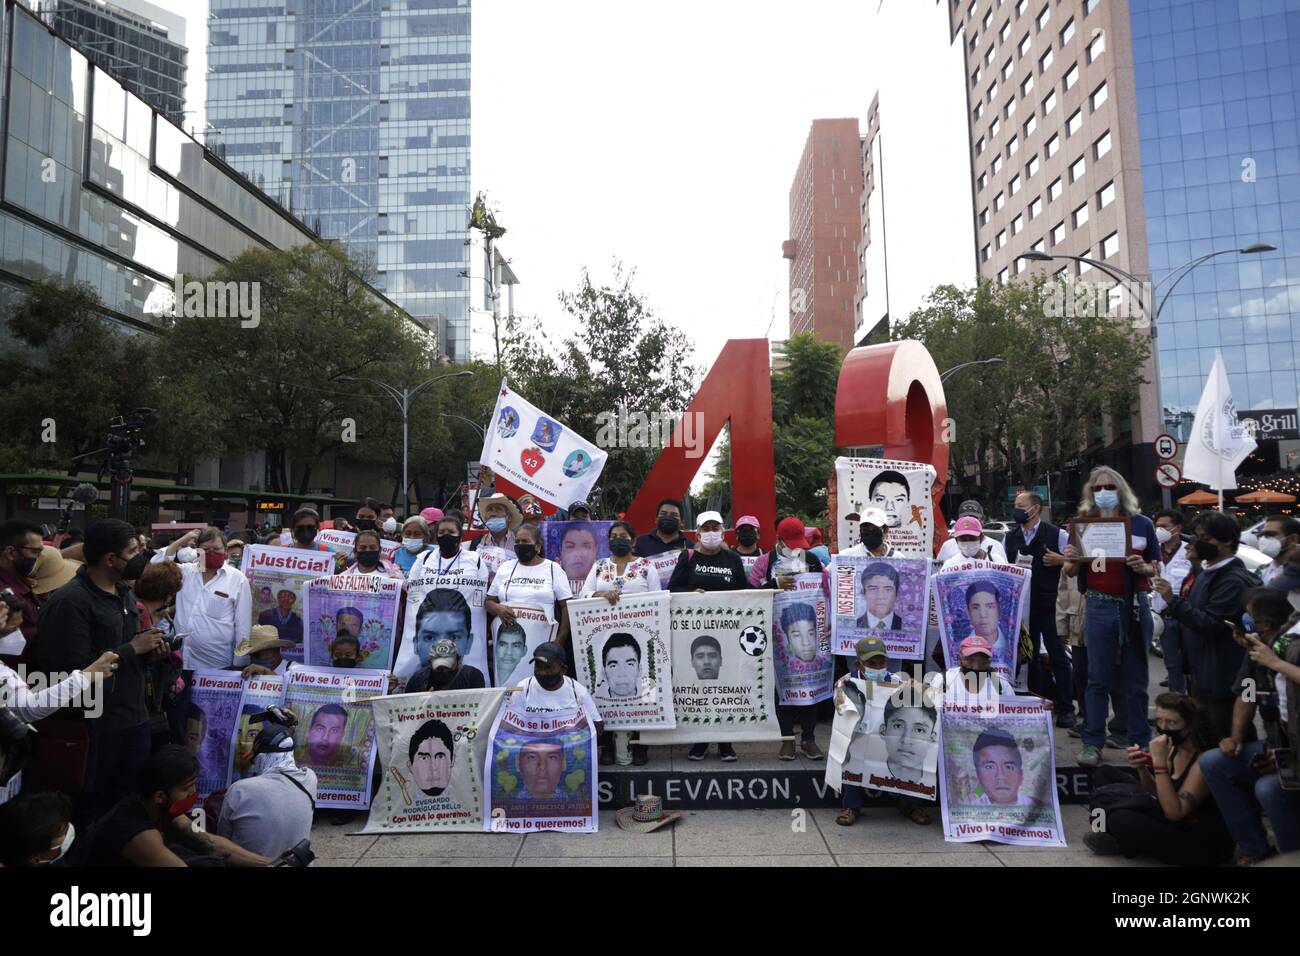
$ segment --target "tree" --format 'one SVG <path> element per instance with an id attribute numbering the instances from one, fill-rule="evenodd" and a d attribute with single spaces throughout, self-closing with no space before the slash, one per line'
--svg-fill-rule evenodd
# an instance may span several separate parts
<path id="1" fill-rule="evenodd" d="M 373 296 L 366 283 L 374 271 L 336 246 L 311 244 L 290 250 L 250 249 L 221 267 L 208 281 L 252 283 L 259 292 L 258 322 L 198 316 L 176 318 L 161 350 L 170 366 L 191 370 L 196 388 L 219 383 L 222 390 L 222 415 L 213 422 L 224 445 L 230 451 L 264 450 L 267 454 L 272 491 L 290 491 L 290 462 L 303 465 L 297 493 L 308 491 L 315 463 L 326 453 L 343 449 L 362 437 L 381 444 L 397 410 L 391 405 L 381 412 L 375 387 L 355 379 L 372 376 L 399 363 L 411 372 L 432 367 L 437 348 L 432 336 Z"/>
<path id="2" fill-rule="evenodd" d="M 159 418 L 143 432 L 144 448 L 132 461 L 136 467 L 185 470 L 192 459 L 216 450 L 211 424 L 215 418 L 213 398 L 204 390 L 186 387 L 186 376 L 158 357 L 159 338 L 130 328 L 107 315 L 95 290 L 88 285 L 44 280 L 34 283 L 4 319 L 15 344 L 0 355 L 0 374 L 8 386 L 0 396 L 0 419 L 6 423 L 5 443 L 0 448 L 0 468 L 17 472 L 39 467 L 67 470 L 70 475 L 99 463 L 94 453 L 104 446 L 110 419 L 143 408 L 156 408 Z"/>
<path id="3" fill-rule="evenodd" d="M 1001 357 L 1001 365 L 970 368 L 954 375 L 944 385 L 953 426 L 951 454 L 954 466 L 975 456 L 990 500 L 999 501 L 1010 483 L 1029 485 L 1061 469 L 1064 463 L 1098 437 L 1104 424 L 1123 422 L 1136 401 L 1150 347 L 1147 336 L 1118 320 L 1076 314 L 1076 310 L 1044 308 L 1053 293 L 1071 292 L 1038 279 L 1031 283 L 998 284 L 985 281 L 973 288 L 937 287 L 920 309 L 892 329 L 893 340 L 916 339 L 925 344 L 941 371 L 963 363 Z"/>

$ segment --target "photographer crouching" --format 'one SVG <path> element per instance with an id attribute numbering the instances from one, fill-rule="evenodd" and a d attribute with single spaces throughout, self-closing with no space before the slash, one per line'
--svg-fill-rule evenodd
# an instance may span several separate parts
<path id="1" fill-rule="evenodd" d="M 217 829 L 219 834 L 250 852 L 267 856 L 278 856 L 307 840 L 310 835 L 317 794 L 317 777 L 311 769 L 298 767 L 295 761 L 293 731 L 296 721 L 292 712 L 273 707 L 250 717 L 250 723 L 263 723 L 253 742 L 252 776 L 233 783 L 225 793 Z"/>

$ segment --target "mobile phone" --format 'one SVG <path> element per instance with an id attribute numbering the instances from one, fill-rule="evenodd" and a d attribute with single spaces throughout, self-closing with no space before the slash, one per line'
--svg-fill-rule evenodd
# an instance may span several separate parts
<path id="1" fill-rule="evenodd" d="M 1300 791 L 1300 774 L 1297 774 L 1297 770 L 1292 761 L 1292 752 L 1288 749 L 1274 749 L 1272 754 L 1277 767 L 1279 782 L 1282 789 L 1288 791 Z"/>

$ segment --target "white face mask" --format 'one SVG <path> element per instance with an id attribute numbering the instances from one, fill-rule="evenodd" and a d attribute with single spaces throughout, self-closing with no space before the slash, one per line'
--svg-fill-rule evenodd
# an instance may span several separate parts
<path id="1" fill-rule="evenodd" d="M 977 540 L 973 542 L 958 541 L 958 547 L 961 554 L 965 557 L 972 558 L 976 556 L 980 549 L 981 542 Z"/>
<path id="2" fill-rule="evenodd" d="M 189 547 L 183 547 L 176 552 L 175 559 L 177 563 L 186 564 L 197 563 L 198 559 L 198 553 L 197 549 Z"/>
<path id="3" fill-rule="evenodd" d="M 402 540 L 403 547 L 412 554 L 417 553 L 422 550 L 425 545 L 424 539 L 420 537 L 404 537 Z"/>
<path id="4" fill-rule="evenodd" d="M 700 547 L 707 549 L 713 550 L 721 547 L 723 540 L 723 536 L 722 532 L 709 532 L 701 531 L 698 535 Z"/>
<path id="5" fill-rule="evenodd" d="M 75 828 L 72 823 L 69 823 L 67 830 L 58 850 L 57 855 L 52 859 L 39 861 L 39 865 L 50 865 L 65 856 L 75 839 Z"/>
<path id="6" fill-rule="evenodd" d="M 1275 559 L 1280 554 L 1281 548 L 1281 542 L 1277 538 L 1269 537 L 1258 538 L 1257 548 L 1263 553 L 1271 559 Z"/>
<path id="7" fill-rule="evenodd" d="M 398 525 L 395 518 L 390 517 L 383 522 L 382 529 L 385 533 L 392 533 L 398 531 Z"/>
<path id="8" fill-rule="evenodd" d="M 1168 542 L 1172 537 L 1172 532 L 1165 528 L 1161 527 L 1156 527 L 1156 537 L 1158 542 L 1162 545 Z"/>

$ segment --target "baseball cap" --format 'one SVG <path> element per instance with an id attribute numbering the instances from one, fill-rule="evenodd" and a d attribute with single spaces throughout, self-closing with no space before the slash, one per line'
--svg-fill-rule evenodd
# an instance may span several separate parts
<path id="1" fill-rule="evenodd" d="M 984 515 L 983 507 L 979 501 L 971 499 L 960 502 L 958 513 L 958 517 L 969 515 L 982 519 Z"/>
<path id="2" fill-rule="evenodd" d="M 856 645 L 856 653 L 858 661 L 865 661 L 877 656 L 888 656 L 887 648 L 880 637 L 868 636 L 860 639 Z"/>
<path id="3" fill-rule="evenodd" d="M 745 515 L 736 520 L 735 527 L 738 529 L 744 526 L 751 526 L 755 528 L 759 528 L 761 527 L 760 523 L 756 517 L 752 515 Z"/>
<path id="4" fill-rule="evenodd" d="M 563 663 L 565 659 L 564 650 L 560 644 L 548 641 L 537 646 L 529 663 Z"/>
<path id="5" fill-rule="evenodd" d="M 971 535 L 982 536 L 982 525 L 980 521 L 977 517 L 971 515 L 967 515 L 958 519 L 954 527 L 953 536 Z"/>
<path id="6" fill-rule="evenodd" d="M 711 510 L 700 513 L 697 517 L 696 526 L 697 530 L 704 524 L 710 521 L 715 521 L 720 524 L 724 524 L 723 519 L 720 513 L 716 511 Z"/>
<path id="7" fill-rule="evenodd" d="M 804 548 L 807 544 L 805 537 L 805 527 L 802 521 L 796 517 L 787 517 L 780 521 L 777 528 L 777 537 L 789 548 Z"/>
<path id="8" fill-rule="evenodd" d="M 869 508 L 862 511 L 859 520 L 859 524 L 870 524 L 876 527 L 883 529 L 888 526 L 888 519 L 883 510 L 876 508 Z"/>
<path id="9" fill-rule="evenodd" d="M 460 656 L 454 641 L 447 639 L 441 639 L 432 646 L 429 655 L 429 664 L 432 669 L 442 666 L 453 667 L 457 666 Z"/>
<path id="10" fill-rule="evenodd" d="M 444 513 L 441 509 L 434 507 L 429 507 L 422 510 L 419 514 L 431 527 L 433 526 L 444 517 Z"/>
<path id="11" fill-rule="evenodd" d="M 577 500 L 570 504 L 567 510 L 571 514 L 575 511 L 582 510 L 591 513 L 591 508 L 585 500 Z"/>
<path id="12" fill-rule="evenodd" d="M 962 641 L 958 649 L 960 656 L 968 656 L 977 653 L 981 653 L 992 658 L 992 648 L 987 640 L 977 635 L 971 635 Z"/>

